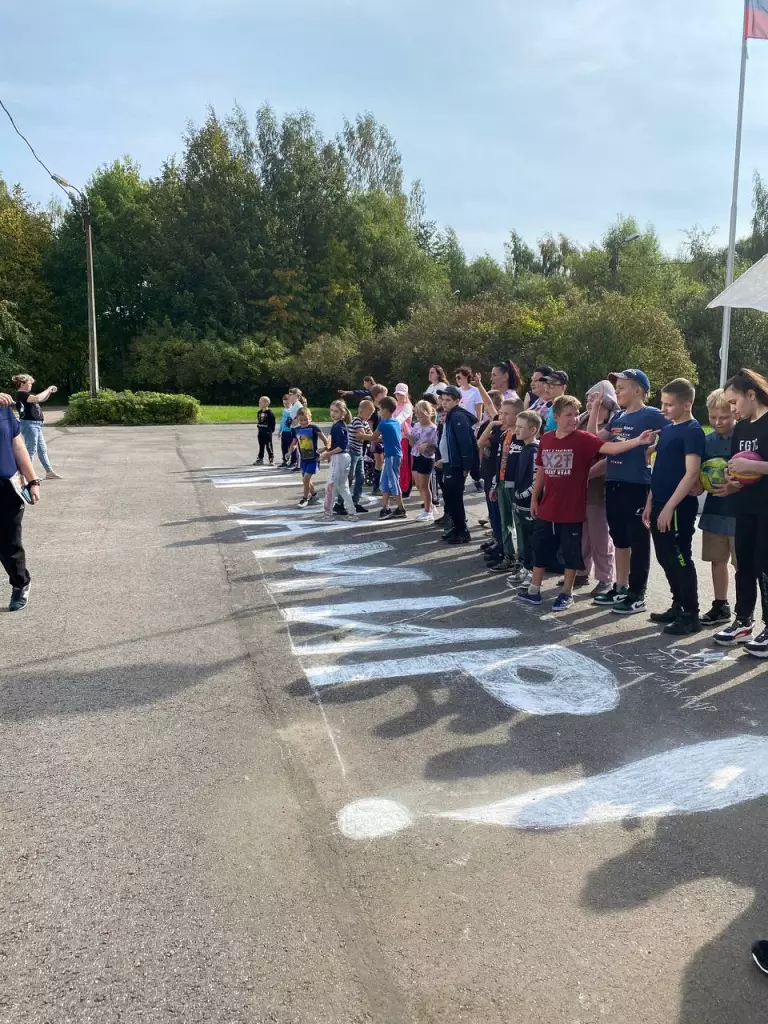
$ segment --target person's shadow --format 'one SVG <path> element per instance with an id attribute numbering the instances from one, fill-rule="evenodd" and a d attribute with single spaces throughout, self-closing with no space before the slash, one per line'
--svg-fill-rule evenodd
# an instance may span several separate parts
<path id="1" fill-rule="evenodd" d="M 685 971 L 678 1024 L 764 1024 L 768 1019 L 768 978 L 762 978 L 751 961 L 750 950 L 755 939 L 768 937 L 768 903 L 765 877 L 766 841 L 764 828 L 768 827 L 768 797 L 722 810 L 659 820 L 653 837 L 641 840 L 627 852 L 605 863 L 589 877 L 581 904 L 598 913 L 609 913 L 643 906 L 649 901 L 685 884 L 717 877 L 755 892 L 749 908 L 696 954 Z M 669 948 L 670 960 L 674 960 L 674 948 Z"/>

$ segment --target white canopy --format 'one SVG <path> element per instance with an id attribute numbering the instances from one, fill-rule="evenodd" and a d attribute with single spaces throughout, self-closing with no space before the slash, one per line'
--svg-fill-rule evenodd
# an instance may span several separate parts
<path id="1" fill-rule="evenodd" d="M 708 309 L 722 306 L 738 308 L 750 308 L 768 312 L 768 254 L 736 280 L 710 303 Z"/>

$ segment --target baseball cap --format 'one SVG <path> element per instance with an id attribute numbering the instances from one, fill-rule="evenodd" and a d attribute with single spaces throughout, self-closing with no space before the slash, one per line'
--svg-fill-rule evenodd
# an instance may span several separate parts
<path id="1" fill-rule="evenodd" d="M 559 385 L 568 385 L 569 379 L 567 372 L 560 370 L 556 370 L 542 378 L 543 381 Z"/>
<path id="2" fill-rule="evenodd" d="M 461 399 L 462 395 L 460 389 L 453 385 L 448 385 L 442 389 L 442 394 L 448 396 L 457 400 Z"/>
<path id="3" fill-rule="evenodd" d="M 651 386 L 650 380 L 644 371 L 635 368 L 626 370 L 616 374 L 616 378 L 620 380 L 630 380 L 640 385 L 646 392 L 650 392 Z"/>
<path id="4" fill-rule="evenodd" d="M 394 390 L 394 394 L 408 394 L 408 388 L 405 383 L 398 383 Z"/>

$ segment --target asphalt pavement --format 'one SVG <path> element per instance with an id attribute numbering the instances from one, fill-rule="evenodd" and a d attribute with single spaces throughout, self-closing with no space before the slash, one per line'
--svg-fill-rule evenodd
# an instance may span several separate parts
<path id="1" fill-rule="evenodd" d="M 15 1024 L 90 1022 L 472 1024 L 479 1022 L 746 1024 L 765 1022 L 768 984 L 749 963 L 749 945 L 768 932 L 761 879 L 768 792 L 768 718 L 764 710 L 765 665 L 746 655 L 714 648 L 707 632 L 675 644 L 643 615 L 625 619 L 595 609 L 584 596 L 565 615 L 519 606 L 503 580 L 485 573 L 475 545 L 446 550 L 435 528 L 416 522 L 417 500 L 407 522 L 318 523 L 316 510 L 298 510 L 299 476 L 252 465 L 255 436 L 250 426 L 48 429 L 49 451 L 64 479 L 44 486 L 42 503 L 25 515 L 25 539 L 34 580 L 30 608 L 13 616 L 0 612 L 3 842 L 0 846 L 0 1021 Z M 654 570 L 648 606 L 666 606 L 664 579 Z M 472 495 L 472 521 L 482 512 L 481 497 Z M 703 571 L 703 604 L 712 595 Z"/>

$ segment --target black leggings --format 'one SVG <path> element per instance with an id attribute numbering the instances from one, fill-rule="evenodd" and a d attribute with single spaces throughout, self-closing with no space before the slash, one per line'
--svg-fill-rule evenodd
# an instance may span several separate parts
<path id="1" fill-rule="evenodd" d="M 651 530 L 657 559 L 665 573 L 672 594 L 673 602 L 682 608 L 688 614 L 698 616 L 699 608 L 697 574 L 692 555 L 692 544 L 698 507 L 697 499 L 690 496 L 685 498 L 674 511 L 669 529 L 661 533 L 657 527 L 657 518 L 666 505 L 659 503 L 652 505 L 651 520 Z"/>
<path id="2" fill-rule="evenodd" d="M 22 544 L 22 520 L 24 512 L 24 505 L 8 479 L 0 479 L 0 562 L 8 575 L 11 586 L 15 588 L 23 588 L 29 583 L 30 577 L 26 567 L 25 554 Z"/>
<path id="3" fill-rule="evenodd" d="M 271 432 L 263 431 L 258 429 L 258 458 L 262 461 L 265 451 L 265 447 L 270 462 L 274 461 L 273 441 Z"/>
<path id="4" fill-rule="evenodd" d="M 737 565 L 736 574 L 736 604 L 735 613 L 737 618 L 750 620 L 753 616 L 757 600 L 758 586 L 760 591 L 763 621 L 768 625 L 768 516 L 764 513 L 760 515 L 751 514 L 739 515 L 736 520 L 735 549 Z"/>

